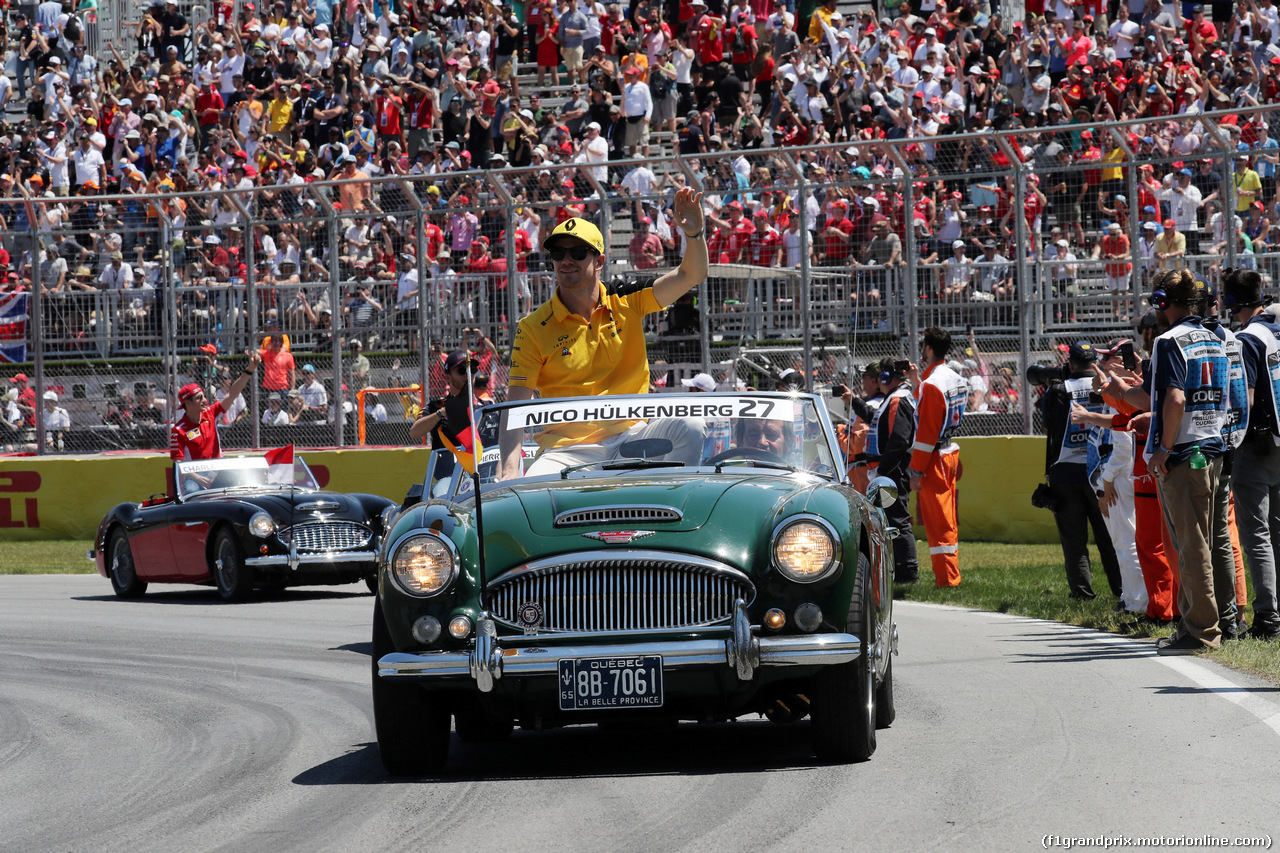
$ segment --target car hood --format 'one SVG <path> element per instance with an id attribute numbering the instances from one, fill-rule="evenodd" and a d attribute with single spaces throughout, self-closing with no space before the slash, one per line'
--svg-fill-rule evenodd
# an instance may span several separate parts
<path id="1" fill-rule="evenodd" d="M 753 564 L 756 551 L 767 541 L 778 518 L 803 509 L 820 481 L 807 477 L 752 473 L 741 475 L 661 475 L 518 484 L 485 495 L 482 508 L 487 544 L 496 565 L 512 566 L 542 556 L 594 548 L 643 548 L 684 551 L 742 566 Z M 679 520 L 667 521 L 621 518 L 558 526 L 554 520 L 563 513 L 587 509 L 668 507 L 680 513 Z M 629 541 L 603 541 L 585 535 L 613 531 L 641 531 L 641 536 Z M 750 529 L 743 529 L 744 518 L 751 520 Z"/>
<path id="2" fill-rule="evenodd" d="M 363 506 L 357 498 L 351 495 L 333 492 L 295 492 L 282 491 L 249 495 L 213 495 L 206 498 L 197 497 L 190 503 L 198 503 L 206 500 L 218 503 L 236 503 L 268 512 L 277 523 L 285 527 L 308 521 L 319 521 L 336 518 L 365 521 L 365 512 Z"/>

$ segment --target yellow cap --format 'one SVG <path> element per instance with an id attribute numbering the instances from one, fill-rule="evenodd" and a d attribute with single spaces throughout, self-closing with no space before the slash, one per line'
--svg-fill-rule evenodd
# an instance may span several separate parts
<path id="1" fill-rule="evenodd" d="M 580 239 L 599 254 L 603 255 L 605 251 L 604 240 L 602 235 L 598 228 L 588 220 L 575 217 L 566 220 L 559 225 L 544 239 L 542 244 L 545 251 L 558 236 L 567 236 Z"/>

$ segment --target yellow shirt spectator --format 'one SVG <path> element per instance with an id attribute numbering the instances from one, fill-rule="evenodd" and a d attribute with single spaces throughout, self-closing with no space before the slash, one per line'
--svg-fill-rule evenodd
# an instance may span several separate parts
<path id="1" fill-rule="evenodd" d="M 1167 227 L 1157 236 L 1154 250 L 1159 270 L 1182 269 L 1185 265 L 1184 261 L 1186 250 L 1186 239 L 1185 235 Z M 1166 222 L 1172 223 L 1172 219 Z"/>
<path id="2" fill-rule="evenodd" d="M 1245 213 L 1253 202 L 1261 200 L 1261 183 L 1259 175 L 1247 165 L 1247 160 L 1243 160 L 1238 163 L 1235 175 L 1236 211 L 1241 214 Z"/>
<path id="3" fill-rule="evenodd" d="M 1123 169 L 1118 165 L 1112 165 L 1104 167 L 1101 171 L 1101 181 L 1119 181 L 1123 180 Z M 1117 147 L 1106 153 L 1101 159 L 1102 164 L 1119 164 L 1123 162 L 1125 157 L 1124 152 L 1121 148 Z"/>
<path id="4" fill-rule="evenodd" d="M 273 134 L 283 133 L 290 123 L 292 117 L 293 103 L 287 99 L 273 98 L 269 104 L 267 111 L 269 132 Z"/>

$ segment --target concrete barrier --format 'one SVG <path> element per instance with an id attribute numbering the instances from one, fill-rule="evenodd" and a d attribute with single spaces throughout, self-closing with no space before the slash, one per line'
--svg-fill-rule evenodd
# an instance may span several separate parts
<path id="1" fill-rule="evenodd" d="M 0 457 L 0 541 L 92 538 L 104 513 L 118 503 L 141 500 L 164 491 L 168 455 L 149 453 L 124 453 L 79 457 Z M 1056 530 L 1050 513 L 1030 506 L 1030 495 L 1042 477 L 1044 438 L 1014 436 L 959 438 L 963 471 L 959 486 L 960 539 L 1017 542 L 1057 542 Z M 300 452 L 325 488 L 342 492 L 368 492 L 399 500 L 426 469 L 427 451 L 421 448 L 356 448 Z M 917 537 L 924 538 L 923 527 L 916 526 Z"/>

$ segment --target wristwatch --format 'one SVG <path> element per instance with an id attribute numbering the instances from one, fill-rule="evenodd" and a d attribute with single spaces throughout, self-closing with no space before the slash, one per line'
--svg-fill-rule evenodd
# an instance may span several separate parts
<path id="1" fill-rule="evenodd" d="M 686 238 L 689 240 L 696 239 L 703 237 L 705 231 L 705 227 L 692 235 L 686 234 Z"/>

